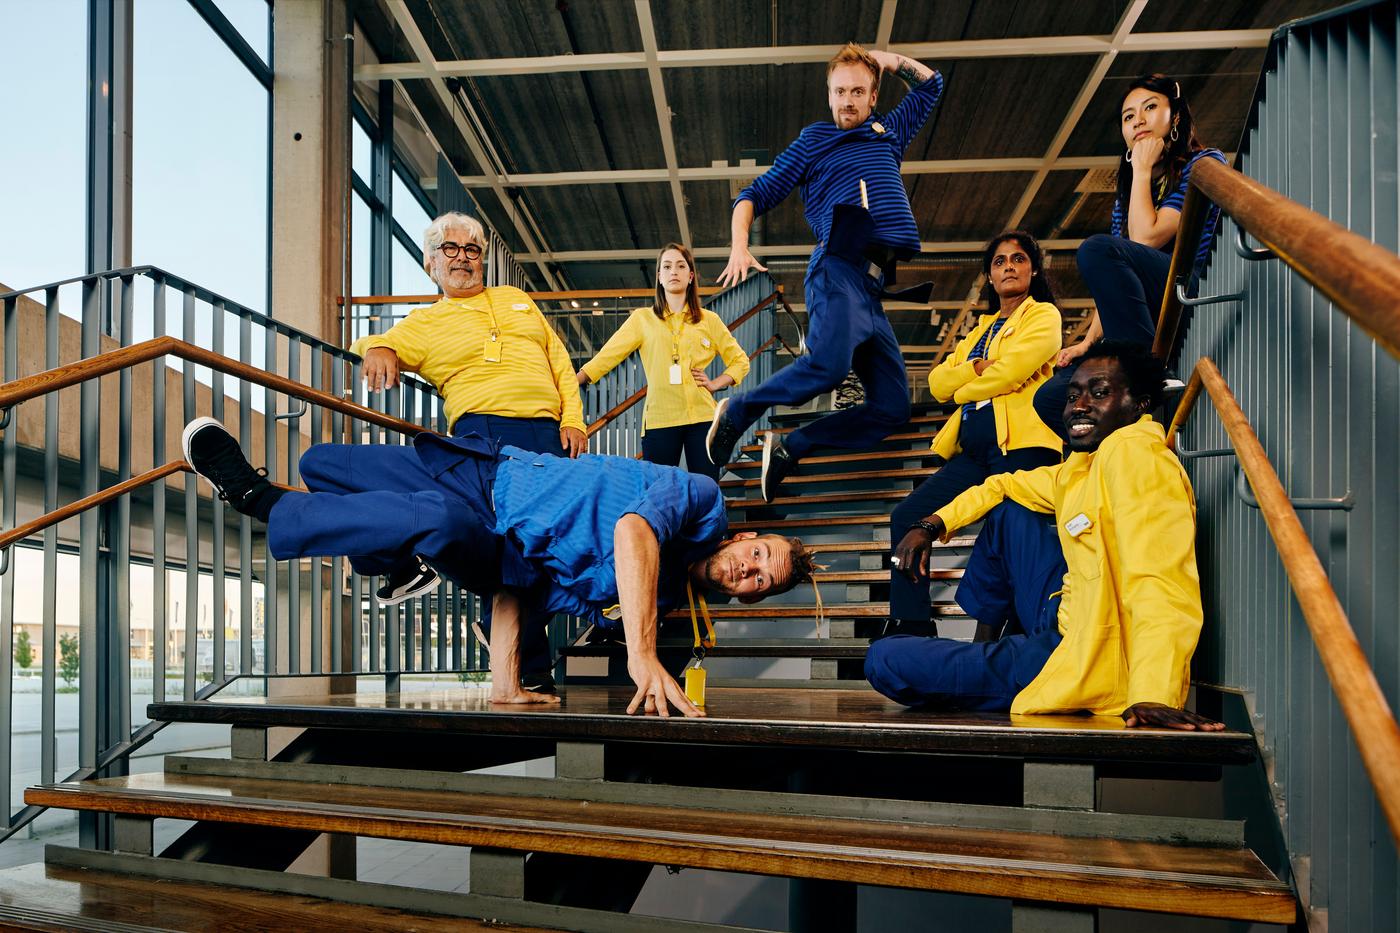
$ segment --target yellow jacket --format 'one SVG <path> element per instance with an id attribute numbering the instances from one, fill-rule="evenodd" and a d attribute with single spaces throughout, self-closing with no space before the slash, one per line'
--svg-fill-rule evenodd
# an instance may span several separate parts
<path id="1" fill-rule="evenodd" d="M 362 337 L 351 346 L 350 352 L 362 356 L 375 346 L 394 349 L 402 370 L 419 373 L 442 394 L 448 426 L 464 413 L 499 415 L 506 417 L 555 419 L 564 427 L 585 428 L 577 382 L 567 350 L 528 295 L 513 286 L 489 287 L 471 298 L 443 298 L 431 306 L 415 310 L 383 334 Z M 487 362 L 485 350 L 494 326 L 499 335 L 498 362 Z"/>
<path id="2" fill-rule="evenodd" d="M 691 374 L 691 368 L 705 369 L 718 353 L 726 365 L 725 371 L 738 386 L 750 369 L 748 357 L 718 315 L 702 308 L 700 324 L 688 324 L 683 315 L 667 310 L 665 321 L 658 319 L 650 306 L 636 309 L 590 361 L 580 368 L 595 384 L 638 348 L 648 387 L 643 418 L 643 428 L 663 428 L 711 421 L 716 404 L 710 392 L 696 384 Z M 681 369 L 681 385 L 672 385 L 668 376 L 674 352 L 678 352 Z"/>
<path id="3" fill-rule="evenodd" d="M 1063 464 L 993 476 L 937 511 L 949 535 L 977 519 L 1007 498 L 1038 512 L 1054 513 L 1067 566 L 1057 624 L 1063 639 L 1037 677 L 1013 700 L 1012 713 L 1088 712 L 1114 715 L 1139 702 L 1157 702 L 1180 709 L 1186 700 L 1190 677 L 1189 665 L 1203 622 L 1195 552 L 1195 506 L 1190 482 L 1176 458 L 1165 446 L 1163 427 L 1144 415 L 1138 422 L 1112 433 L 1093 454 L 1072 453 Z M 1088 526 L 1075 536 L 1065 526 L 1080 516 L 1088 518 Z"/>
<path id="4" fill-rule="evenodd" d="M 1052 373 L 1053 359 L 1062 346 L 1061 317 L 1055 305 L 1027 298 L 1013 311 L 986 350 L 990 363 L 979 377 L 968 357 L 983 334 L 991 327 L 998 315 L 993 313 L 982 315 L 971 333 L 959 342 L 951 355 L 929 373 L 929 387 L 935 399 L 960 403 L 992 400 L 998 443 L 1002 451 L 1033 447 L 1044 447 L 1059 451 L 1063 442 L 1038 416 L 1031 405 L 1036 390 Z M 961 419 L 956 414 L 948 419 L 931 444 L 933 451 L 948 460 L 960 451 L 959 434 Z"/>

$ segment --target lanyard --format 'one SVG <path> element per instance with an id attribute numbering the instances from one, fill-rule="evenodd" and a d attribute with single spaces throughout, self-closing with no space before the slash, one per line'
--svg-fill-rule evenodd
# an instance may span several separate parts
<path id="1" fill-rule="evenodd" d="M 500 331 L 494 311 L 494 298 L 489 292 L 484 294 L 486 301 L 484 311 L 490 322 L 489 337 L 493 342 L 500 339 Z M 472 299 L 451 299 L 455 302 L 464 302 L 457 305 L 465 310 L 473 310 L 466 303 Z"/>
<path id="2" fill-rule="evenodd" d="M 672 363 L 677 365 L 680 361 L 680 346 L 681 340 L 686 323 L 685 315 L 686 311 L 675 313 L 675 315 L 679 320 L 679 327 L 672 327 L 668 321 L 666 325 L 671 334 L 672 340 Z"/>
<path id="3" fill-rule="evenodd" d="M 691 582 L 687 580 L 686 586 L 689 603 L 689 609 L 694 635 L 693 653 L 697 660 L 703 660 L 708 649 L 714 646 L 716 642 L 716 637 L 706 599 L 702 593 L 697 597 L 705 623 L 707 633 L 706 637 L 702 638 L 696 613 L 696 606 L 697 598 Z"/>

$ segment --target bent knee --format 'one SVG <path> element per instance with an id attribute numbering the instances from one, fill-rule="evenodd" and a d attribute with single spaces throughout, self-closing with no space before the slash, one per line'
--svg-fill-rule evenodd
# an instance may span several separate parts
<path id="1" fill-rule="evenodd" d="M 299 475 L 304 483 L 316 483 L 343 471 L 344 464 L 336 463 L 335 445 L 323 444 L 310 447 L 300 458 L 298 464 Z"/>
<path id="2" fill-rule="evenodd" d="M 1087 263 L 1091 264 L 1117 252 L 1121 238 L 1108 234 L 1095 234 L 1083 240 L 1076 252 L 1076 262 L 1082 274 Z"/>

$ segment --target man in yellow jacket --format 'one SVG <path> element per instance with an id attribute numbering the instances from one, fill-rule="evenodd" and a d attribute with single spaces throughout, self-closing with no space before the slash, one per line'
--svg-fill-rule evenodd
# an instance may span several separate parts
<path id="1" fill-rule="evenodd" d="M 866 659 L 866 675 L 876 689 L 901 703 L 988 710 L 1007 709 L 1016 714 L 1079 712 L 1122 716 L 1128 725 L 1213 730 L 1224 727 L 1183 708 L 1189 686 L 1189 666 L 1203 622 L 1194 548 L 1194 501 L 1188 478 L 1165 443 L 1164 430 L 1147 414 L 1160 401 L 1164 372 L 1144 349 L 1126 343 L 1100 342 L 1087 352 L 1070 385 L 1064 416 L 1072 452 L 1063 464 L 995 476 L 962 494 L 920 524 L 924 535 L 907 537 L 891 560 L 910 577 L 926 576 L 930 543 L 986 516 L 956 599 L 980 623 L 1017 630 L 993 642 L 975 643 L 897 635 L 872 643 Z"/>
<path id="2" fill-rule="evenodd" d="M 423 235 L 424 269 L 445 295 L 433 305 L 417 309 L 384 333 L 359 338 L 349 349 L 364 358 L 363 373 L 369 391 L 393 388 L 401 371 L 417 372 L 442 394 L 447 422 L 454 437 L 474 434 L 531 452 L 574 458 L 586 450 L 587 441 L 577 380 L 566 348 L 528 295 L 514 286 L 484 286 L 487 238 L 480 222 L 466 214 L 448 212 L 436 218 Z M 407 555 L 385 572 L 385 582 L 377 594 L 384 603 L 393 604 L 425 593 L 437 586 L 439 575 L 424 561 Z M 549 648 L 542 617 L 526 628 L 523 664 L 527 686 L 552 689 Z M 359 492 L 355 477 L 313 477 L 339 490 Z M 489 631 L 489 603 L 483 610 L 483 623 Z M 377 479 L 366 478 L 372 488 Z"/>

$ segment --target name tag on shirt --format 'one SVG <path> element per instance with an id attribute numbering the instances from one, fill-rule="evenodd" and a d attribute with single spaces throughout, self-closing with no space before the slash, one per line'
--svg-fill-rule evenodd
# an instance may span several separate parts
<path id="1" fill-rule="evenodd" d="M 512 309 L 518 311 L 529 311 L 531 306 L 527 303 L 512 303 Z"/>
<path id="2" fill-rule="evenodd" d="M 501 361 L 501 341 L 497 335 L 492 335 L 487 337 L 484 342 L 483 357 L 486 362 L 490 362 L 497 363 Z"/>
<path id="3" fill-rule="evenodd" d="M 1091 527 L 1091 522 L 1085 513 L 1081 513 L 1066 522 L 1064 526 L 1067 533 L 1072 537 L 1076 538 Z"/>
<path id="4" fill-rule="evenodd" d="M 701 339 L 702 346 L 708 349 L 711 345 L 710 340 L 706 337 L 702 336 Z"/>
<path id="5" fill-rule="evenodd" d="M 682 378 L 682 369 L 679 363 L 672 363 L 669 368 L 669 383 L 672 385 L 680 385 Z"/>

